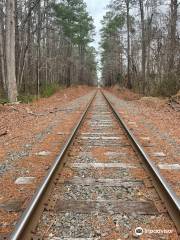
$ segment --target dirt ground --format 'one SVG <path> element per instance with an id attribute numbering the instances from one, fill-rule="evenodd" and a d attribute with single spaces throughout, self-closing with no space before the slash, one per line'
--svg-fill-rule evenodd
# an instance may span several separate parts
<path id="1" fill-rule="evenodd" d="M 136 137 L 144 148 L 150 157 L 157 166 L 168 181 L 173 189 L 175 190 L 178 196 L 180 196 L 180 187 L 178 183 L 180 178 L 180 174 L 178 170 L 180 167 L 180 111 L 177 111 L 169 105 L 169 99 L 165 98 L 148 97 L 144 97 L 138 94 L 132 92 L 126 89 L 120 89 L 116 87 L 107 89 L 107 92 L 112 94 L 112 102 L 119 111 L 120 114 Z"/>
<path id="2" fill-rule="evenodd" d="M 8 233 L 12 230 L 23 209 L 26 207 L 33 194 L 47 172 L 55 158 L 64 144 L 72 129 L 77 122 L 90 99 L 94 93 L 93 88 L 80 86 L 67 89 L 61 90 L 49 98 L 44 98 L 29 104 L 0 105 L 0 183 L 1 187 L 0 200 L 0 235 Z M 22 177 L 29 177 L 29 183 L 23 184 L 15 181 Z"/>
<path id="3" fill-rule="evenodd" d="M 39 100 L 29 104 L 0 105 L 0 182 L 1 186 L 0 203 L 0 235 L 11 232 L 20 214 L 27 205 L 37 187 L 42 180 L 58 153 L 81 114 L 87 103 L 92 96 L 94 89 L 80 86 L 62 90 L 50 97 Z M 156 164 L 180 164 L 180 129 L 179 125 L 180 121 L 180 112 L 175 111 L 172 107 L 168 105 L 168 99 L 164 99 L 149 97 L 144 97 L 138 94 L 133 93 L 125 89 L 115 88 L 105 89 L 112 97 L 112 101 L 125 121 L 148 153 Z M 180 197 L 180 188 L 178 184 L 180 177 L 179 171 L 175 169 L 172 171 L 165 169 L 162 172 L 178 195 Z M 33 177 L 29 184 L 17 184 L 16 180 L 21 177 Z M 161 153 L 160 156 L 155 156 L 154 153 Z"/>
<path id="4" fill-rule="evenodd" d="M 132 105 L 132 106 L 138 110 L 141 115 L 135 117 L 140 118 L 141 116 L 146 118 L 146 121 L 153 124 L 162 132 L 167 132 L 178 142 L 176 143 L 180 143 L 180 138 L 179 140 L 180 132 L 180 110 L 179 112 L 174 110 L 168 103 L 169 103 L 167 98 L 147 97 L 143 97 L 142 95 L 134 93 L 126 89 L 109 88 L 108 90 L 120 99 L 121 99 Z"/>
<path id="5" fill-rule="evenodd" d="M 33 140 L 32 138 L 37 134 L 47 128 L 48 123 L 50 122 L 56 113 L 56 111 L 63 112 L 63 107 L 73 100 L 79 97 L 88 93 L 92 89 L 85 87 L 74 87 L 66 89 L 61 90 L 52 96 L 48 98 L 42 98 L 29 104 L 25 104 L 1 105 L 0 103 L 0 162 L 4 161 L 4 158 L 9 150 L 9 149 L 13 149 L 17 151 L 26 141 Z"/>

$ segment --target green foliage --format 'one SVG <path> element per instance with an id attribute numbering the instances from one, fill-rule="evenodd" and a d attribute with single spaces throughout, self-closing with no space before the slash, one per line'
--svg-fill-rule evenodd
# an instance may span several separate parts
<path id="1" fill-rule="evenodd" d="M 7 98 L 0 98 L 0 104 L 5 104 L 9 102 Z"/>
<path id="2" fill-rule="evenodd" d="M 46 97 L 44 98 L 49 97 L 52 95 L 60 89 L 60 86 L 57 84 L 49 84 L 49 85 L 42 87 L 41 92 L 41 97 Z"/>
<path id="3" fill-rule="evenodd" d="M 124 13 L 120 14 L 116 14 L 112 11 L 108 11 L 104 17 L 103 16 L 102 24 L 103 26 L 101 30 L 101 41 L 100 46 L 102 50 L 102 55 L 101 53 L 102 58 L 101 60 L 103 65 L 105 58 L 104 58 L 108 52 L 111 52 L 114 46 L 115 46 L 113 40 L 112 42 L 112 37 L 114 41 L 114 39 L 118 39 L 119 33 L 119 32 L 123 27 L 125 23 L 125 17 Z M 120 42 L 116 43 L 119 44 L 119 43 Z"/>
<path id="4" fill-rule="evenodd" d="M 50 84 L 46 86 L 45 85 L 41 87 L 40 92 L 40 97 L 47 98 L 49 97 L 61 89 L 61 87 L 57 84 L 53 83 L 55 84 Z M 23 95 L 23 94 L 18 96 L 18 101 L 19 101 L 23 103 L 30 103 L 38 99 L 37 95 L 33 95 L 31 94 Z M 5 99 L 1 99 L 0 98 L 0 103 L 3 103 L 2 104 L 7 102 L 7 100 Z M 1 101 L 2 100 L 2 102 Z"/>
<path id="5" fill-rule="evenodd" d="M 120 68 L 119 64 L 117 60 L 120 56 L 120 52 L 123 52 L 122 45 L 120 38 L 120 32 L 123 28 L 125 23 L 125 19 L 126 17 L 124 12 L 118 12 L 114 11 L 110 6 L 109 10 L 103 18 L 102 23 L 103 26 L 101 30 L 101 41 L 100 45 L 101 49 L 101 56 L 102 74 L 104 82 L 105 82 L 109 85 L 111 85 L 121 81 L 122 76 L 121 78 Z"/>
<path id="6" fill-rule="evenodd" d="M 61 27 L 65 36 L 70 39 L 73 44 L 84 45 L 84 46 L 88 44 L 88 43 L 92 41 L 91 37 L 94 29 L 93 21 L 92 17 L 90 17 L 86 9 L 86 5 L 83 0 L 64 0 L 60 3 L 54 5 L 54 9 L 57 20 L 57 22 Z"/>
<path id="7" fill-rule="evenodd" d="M 135 0 L 121 0 L 123 1 L 115 0 L 111 0 L 109 5 L 107 6 L 108 10 L 103 18 L 102 23 L 103 26 L 101 30 L 101 40 L 100 44 L 101 50 L 101 59 L 102 71 L 103 81 L 108 85 L 112 85 L 118 82 L 123 83 L 123 77 L 122 77 L 125 67 L 124 55 L 126 54 L 126 59 L 130 59 L 128 52 L 127 43 L 125 43 L 124 34 L 125 27 L 127 30 L 127 14 L 128 12 L 129 25 L 128 29 L 131 35 L 135 35 L 136 31 L 134 24 L 135 22 L 135 18 L 129 14 L 129 11 L 135 3 Z"/>
<path id="8" fill-rule="evenodd" d="M 78 74 L 79 82 L 81 83 L 85 82 L 85 71 L 92 75 L 94 75 L 90 77 L 93 78 L 95 73 L 96 73 L 94 66 L 95 58 L 94 54 L 88 50 L 88 46 L 89 48 L 89 43 L 93 41 L 94 28 L 93 21 L 92 17 L 88 14 L 84 0 L 61 0 L 60 3 L 54 5 L 54 12 L 56 17 L 57 27 L 59 29 L 61 36 L 63 35 L 67 49 L 67 55 L 68 59 L 72 58 L 72 49 L 77 49 L 78 58 L 80 67 L 78 67 L 80 73 Z M 69 86 L 71 85 L 70 66 L 68 66 L 68 75 L 66 81 L 66 85 Z M 90 64 L 91 66 L 87 65 Z"/>
<path id="9" fill-rule="evenodd" d="M 114 12 L 110 11 L 109 10 L 103 18 L 102 22 L 103 28 L 101 30 L 101 35 L 102 41 L 109 37 L 109 36 L 113 35 L 119 31 L 124 25 L 125 21 L 125 17 L 124 13 L 120 14 L 114 14 Z"/>
<path id="10" fill-rule="evenodd" d="M 22 102 L 23 103 L 30 103 L 37 99 L 36 95 L 19 95 L 18 97 L 18 101 Z"/>

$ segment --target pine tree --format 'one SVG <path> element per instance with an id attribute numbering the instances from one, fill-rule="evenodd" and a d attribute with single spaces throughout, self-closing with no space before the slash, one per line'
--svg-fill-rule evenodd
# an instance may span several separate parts
<path id="1" fill-rule="evenodd" d="M 121 43 L 120 35 L 120 31 L 123 27 L 125 22 L 125 18 L 124 14 L 116 15 L 114 15 L 113 11 L 108 11 L 104 17 L 102 23 L 103 27 L 101 30 L 101 45 L 102 53 L 101 51 L 102 59 L 101 57 L 102 72 L 103 78 L 104 76 L 105 85 L 110 86 L 121 80 L 120 79 L 122 74 L 123 63 L 122 56 L 123 49 Z"/>
<path id="2" fill-rule="evenodd" d="M 88 45 L 92 40 L 93 30 L 94 29 L 92 17 L 89 16 L 86 9 L 86 5 L 83 0 L 63 0 L 61 3 L 54 5 L 54 9 L 56 14 L 57 21 L 59 25 L 59 27 L 63 29 L 62 30 L 64 35 L 67 39 L 68 43 L 67 58 L 70 59 L 72 54 L 72 45 L 77 45 L 79 50 L 80 63 L 79 82 L 82 83 L 84 82 L 84 70 L 85 52 Z M 68 66 L 68 71 L 66 85 L 69 86 L 71 85 L 70 81 L 70 77 L 71 73 L 70 72 L 71 64 L 69 61 Z"/>

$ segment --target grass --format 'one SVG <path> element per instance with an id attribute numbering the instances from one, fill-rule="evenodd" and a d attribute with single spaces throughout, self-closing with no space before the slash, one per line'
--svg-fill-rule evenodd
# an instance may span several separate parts
<path id="1" fill-rule="evenodd" d="M 0 104 L 5 104 L 9 102 L 7 98 L 0 98 Z"/>
<path id="2" fill-rule="evenodd" d="M 55 93 L 60 89 L 60 86 L 57 84 L 50 84 L 46 86 L 43 86 L 40 90 L 40 97 L 45 98 L 47 98 L 51 96 Z M 22 102 L 23 103 L 30 103 L 38 99 L 37 95 L 27 94 L 29 95 L 23 95 L 23 94 L 18 96 L 18 101 Z"/>
<path id="3" fill-rule="evenodd" d="M 37 99 L 37 96 L 35 95 L 19 95 L 18 97 L 18 101 L 22 102 L 23 103 L 30 103 Z"/>
<path id="4" fill-rule="evenodd" d="M 52 83 L 54 84 L 50 84 L 46 86 L 41 87 L 40 92 L 40 97 L 45 98 L 47 98 L 51 96 L 58 91 L 64 87 L 58 85 L 57 83 Z M 25 95 L 22 93 L 23 94 L 19 94 L 18 98 L 18 102 L 19 101 L 23 103 L 30 103 L 38 99 L 37 95 L 33 94 L 29 94 Z M 0 104 L 4 104 L 9 102 L 8 99 L 0 95 Z"/>
<path id="5" fill-rule="evenodd" d="M 47 98 L 48 97 L 49 97 L 55 93 L 60 89 L 60 86 L 57 84 L 49 84 L 51 85 L 44 86 L 41 90 L 41 95 L 40 93 L 41 97 Z"/>

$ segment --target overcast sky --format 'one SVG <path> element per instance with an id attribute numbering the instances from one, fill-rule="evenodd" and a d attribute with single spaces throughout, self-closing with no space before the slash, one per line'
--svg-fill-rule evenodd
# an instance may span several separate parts
<path id="1" fill-rule="evenodd" d="M 93 45 L 98 51 L 98 44 L 100 40 L 100 34 L 99 32 L 101 28 L 101 24 L 100 22 L 102 19 L 106 11 L 106 7 L 109 2 L 109 0 L 85 0 L 86 4 L 87 4 L 87 8 L 90 14 L 93 18 L 94 20 L 94 24 L 96 28 L 96 32 L 95 41 L 93 44 Z"/>
<path id="2" fill-rule="evenodd" d="M 94 20 L 94 24 L 96 28 L 95 31 L 96 31 L 95 40 L 92 44 L 96 49 L 97 51 L 99 50 L 100 34 L 101 25 L 101 21 L 106 12 L 106 7 L 110 0 L 85 0 L 86 4 L 87 4 L 87 8 L 90 14 L 93 18 Z M 98 73 L 99 79 L 101 75 L 100 71 L 99 70 Z M 97 59 L 99 62 L 100 57 L 98 54 Z"/>

